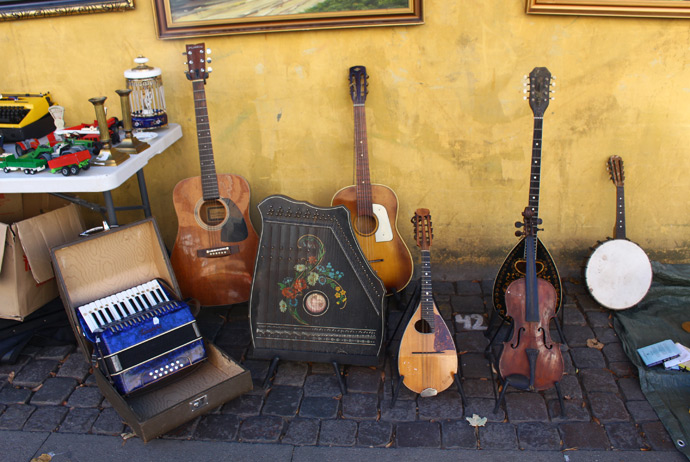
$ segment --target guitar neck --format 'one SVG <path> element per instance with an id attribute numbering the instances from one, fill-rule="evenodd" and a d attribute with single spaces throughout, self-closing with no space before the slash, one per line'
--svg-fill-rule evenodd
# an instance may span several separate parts
<path id="1" fill-rule="evenodd" d="M 528 204 L 533 213 L 534 219 L 538 218 L 540 183 L 542 148 L 543 117 L 534 116 L 534 121 L 533 140 L 531 166 L 529 196 Z"/>
<path id="2" fill-rule="evenodd" d="M 430 325 L 432 333 L 435 328 L 434 322 L 435 320 L 434 313 L 434 306 L 432 286 L 431 267 L 431 258 L 429 250 L 421 250 L 421 317 Z"/>
<path id="3" fill-rule="evenodd" d="M 198 142 L 198 147 L 200 163 L 202 190 L 203 199 L 206 201 L 218 199 L 220 196 L 218 186 L 209 121 L 205 92 L 205 84 L 204 80 L 193 80 L 193 90 Z"/>
<path id="4" fill-rule="evenodd" d="M 626 239 L 625 209 L 624 192 L 624 188 L 622 185 L 616 187 L 617 191 L 616 208 L 616 224 L 614 228 L 614 239 Z"/>
<path id="5" fill-rule="evenodd" d="M 373 216 L 371 184 L 370 180 L 368 146 L 365 109 L 365 107 L 363 103 L 354 105 L 355 150 L 355 163 L 357 211 L 359 216 Z"/>

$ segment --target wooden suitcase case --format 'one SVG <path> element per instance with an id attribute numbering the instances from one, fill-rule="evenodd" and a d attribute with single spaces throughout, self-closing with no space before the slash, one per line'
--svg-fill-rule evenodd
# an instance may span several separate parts
<path id="1" fill-rule="evenodd" d="M 51 249 L 51 255 L 61 297 L 85 360 L 90 363 L 93 346 L 84 336 L 76 314 L 76 308 L 90 302 L 157 278 L 164 280 L 180 297 L 180 291 L 154 219 L 150 218 L 84 238 L 78 241 Z M 252 383 L 250 373 L 210 342 L 204 341 L 208 358 L 178 380 L 150 390 L 143 389 L 132 396 L 124 396 L 118 393 L 96 364 L 93 368 L 99 389 L 123 419 L 143 441 L 149 441 L 195 418 L 252 389 Z"/>

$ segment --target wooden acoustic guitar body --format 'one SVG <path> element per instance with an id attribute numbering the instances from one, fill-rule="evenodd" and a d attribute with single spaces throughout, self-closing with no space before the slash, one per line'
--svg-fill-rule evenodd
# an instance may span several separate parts
<path id="1" fill-rule="evenodd" d="M 509 253 L 495 277 L 492 294 L 494 307 L 502 317 L 507 318 L 506 309 L 505 294 L 508 287 L 513 281 L 525 277 L 525 240 L 523 237 Z M 540 239 L 536 237 L 536 267 L 537 277 L 546 280 L 555 288 L 556 294 L 555 309 L 557 313 L 560 308 L 562 303 L 562 286 L 560 276 L 554 260 Z"/>
<path id="2" fill-rule="evenodd" d="M 412 391 L 423 396 L 434 396 L 451 386 L 458 368 L 458 358 L 453 339 L 449 330 L 434 304 L 434 331 L 426 334 L 419 331 L 424 331 L 421 304 L 420 304 L 411 319 L 402 337 L 399 350 L 398 361 L 399 374 L 404 377 L 403 384 Z"/>
<path id="3" fill-rule="evenodd" d="M 197 299 L 202 306 L 228 305 L 248 301 L 258 244 L 258 236 L 251 223 L 248 211 L 250 199 L 249 183 L 241 176 L 229 174 L 217 174 L 219 199 L 204 201 L 200 176 L 179 181 L 173 192 L 173 200 L 178 220 L 178 233 L 171 256 L 171 263 L 183 296 Z"/>
<path id="4" fill-rule="evenodd" d="M 343 205 L 349 210 L 353 229 L 356 237 L 366 258 L 377 275 L 383 282 L 388 294 L 401 291 L 405 288 L 411 279 L 413 271 L 413 262 L 409 249 L 401 237 L 397 228 L 398 198 L 394 191 L 387 186 L 371 183 L 372 202 L 374 210 L 374 216 L 359 216 L 357 205 L 356 186 L 349 186 L 337 191 L 331 202 L 332 206 Z"/>

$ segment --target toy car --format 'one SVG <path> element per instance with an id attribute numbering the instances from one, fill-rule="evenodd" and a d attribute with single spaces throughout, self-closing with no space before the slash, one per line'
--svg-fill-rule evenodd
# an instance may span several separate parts
<path id="1" fill-rule="evenodd" d="M 47 163 L 51 173 L 61 172 L 65 176 L 74 175 L 78 174 L 80 169 L 87 170 L 90 168 L 91 152 L 85 149 L 80 151 L 74 152 L 68 151 L 49 161 Z"/>

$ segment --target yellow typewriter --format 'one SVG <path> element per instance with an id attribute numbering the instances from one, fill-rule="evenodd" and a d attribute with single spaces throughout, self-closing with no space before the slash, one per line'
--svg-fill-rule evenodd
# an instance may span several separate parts
<path id="1" fill-rule="evenodd" d="M 39 138 L 45 136 L 55 130 L 53 118 L 49 113 L 49 107 L 54 104 L 51 99 L 50 92 L 37 94 L 14 94 L 0 93 L 0 133 L 4 138 L 4 142 L 14 142 L 32 138 Z"/>

